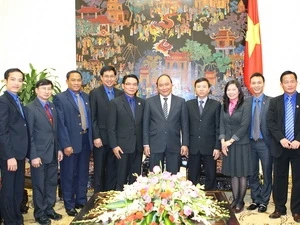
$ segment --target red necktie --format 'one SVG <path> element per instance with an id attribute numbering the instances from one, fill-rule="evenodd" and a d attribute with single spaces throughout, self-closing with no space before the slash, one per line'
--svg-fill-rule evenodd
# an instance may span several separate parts
<path id="1" fill-rule="evenodd" d="M 45 104 L 45 107 L 44 105 L 46 113 L 49 120 L 52 126 L 53 124 L 53 118 L 51 113 L 50 108 L 48 104 Z"/>

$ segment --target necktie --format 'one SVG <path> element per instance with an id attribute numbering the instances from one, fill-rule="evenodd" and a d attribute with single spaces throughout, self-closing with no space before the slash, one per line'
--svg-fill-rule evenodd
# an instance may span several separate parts
<path id="1" fill-rule="evenodd" d="M 82 99 L 81 98 L 79 94 L 76 94 L 78 106 L 80 114 L 81 120 L 82 130 L 86 130 L 87 128 L 86 118 L 85 114 L 85 110 Z"/>
<path id="2" fill-rule="evenodd" d="M 168 117 L 168 103 L 167 102 L 168 98 L 162 98 L 164 99 L 163 110 L 164 116 L 166 120 Z"/>
<path id="3" fill-rule="evenodd" d="M 130 107 L 134 118 L 135 118 L 135 100 L 131 98 L 129 100 Z"/>
<path id="4" fill-rule="evenodd" d="M 19 97 L 16 97 L 15 100 L 18 106 L 23 118 L 25 118 L 24 115 L 23 109 L 20 101 Z"/>
<path id="5" fill-rule="evenodd" d="M 200 100 L 199 103 L 199 108 L 200 116 L 202 114 L 204 107 L 203 109 L 203 105 L 204 101 Z"/>
<path id="6" fill-rule="evenodd" d="M 108 93 L 108 97 L 109 101 L 115 98 L 114 97 L 113 91 L 109 90 L 106 92 Z"/>
<path id="7" fill-rule="evenodd" d="M 51 124 L 52 126 L 53 124 L 53 117 L 51 113 L 50 108 L 48 104 L 45 104 L 44 109 L 45 107 L 46 114 Z"/>
<path id="8" fill-rule="evenodd" d="M 253 115 L 252 130 L 252 137 L 254 140 L 258 140 L 260 136 L 260 108 L 259 104 L 260 100 L 256 99 L 255 101 L 255 103 L 256 101 Z"/>
<path id="9" fill-rule="evenodd" d="M 287 99 L 286 107 L 285 124 L 285 136 L 289 141 L 293 141 L 294 139 L 294 114 L 293 109 L 292 98 L 290 95 Z"/>

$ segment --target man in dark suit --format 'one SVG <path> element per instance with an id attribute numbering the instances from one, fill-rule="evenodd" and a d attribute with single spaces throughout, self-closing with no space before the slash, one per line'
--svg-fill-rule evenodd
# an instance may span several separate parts
<path id="1" fill-rule="evenodd" d="M 93 89 L 90 93 L 91 114 L 92 118 L 93 130 L 93 142 L 94 146 L 93 149 L 94 171 L 94 193 L 102 191 L 107 191 L 115 189 L 116 181 L 116 158 L 113 153 L 112 149 L 109 147 L 107 131 L 107 121 L 108 115 L 109 101 L 121 95 L 122 91 L 114 87 L 115 83 L 116 85 L 117 76 L 115 68 L 111 66 L 104 66 L 100 72 L 100 77 L 102 84 L 100 87 Z"/>
<path id="2" fill-rule="evenodd" d="M 109 105 L 108 126 L 108 132 L 109 144 L 112 149 L 114 154 L 117 159 L 117 177 L 116 190 L 121 191 L 126 183 L 132 184 L 137 179 L 133 174 L 141 175 L 141 165 L 143 152 L 142 137 L 142 125 L 144 105 L 144 100 L 136 96 L 138 89 L 139 79 L 133 74 L 128 75 L 125 75 L 122 81 L 122 87 L 124 91 L 124 94 L 112 100 Z"/>
<path id="3" fill-rule="evenodd" d="M 250 132 L 252 165 L 253 169 L 252 177 L 251 175 L 249 181 L 251 190 L 251 194 L 252 202 L 247 208 L 249 210 L 254 210 L 258 208 L 258 212 L 266 212 L 272 189 L 272 157 L 270 151 L 270 133 L 267 127 L 267 112 L 269 107 L 269 103 L 271 98 L 263 93 L 265 81 L 264 76 L 260 73 L 254 73 L 250 79 L 250 86 L 252 90 L 253 97 L 247 99 L 252 106 L 252 120 Z M 262 175 L 263 173 L 263 180 L 262 185 L 259 178 L 259 165 L 261 161 Z"/>
<path id="4" fill-rule="evenodd" d="M 24 75 L 22 71 L 16 68 L 12 68 L 7 70 L 4 74 L 4 77 L 6 86 L 6 90 L 0 98 L 0 157 L 1 179 L 2 186 L 0 193 L 0 207 L 2 218 L 5 220 L 4 225 L 18 225 L 23 224 L 23 217 L 21 213 L 20 206 L 23 198 L 25 165 L 25 160 L 28 150 L 28 142 L 29 144 L 28 136 L 27 123 L 25 118 L 24 109 L 20 102 L 17 93 L 21 90 L 24 79 Z"/>
<path id="5" fill-rule="evenodd" d="M 202 164 L 204 168 L 205 178 L 205 190 L 216 190 L 216 160 L 219 158 L 221 145 L 219 138 L 220 110 L 221 105 L 218 101 L 208 98 L 210 91 L 210 82 L 205 78 L 200 78 L 195 81 L 194 86 L 197 98 L 187 102 L 187 106 L 189 117 L 189 147 L 188 170 L 188 179 L 192 181 L 196 185 L 199 181 Z"/>
<path id="6" fill-rule="evenodd" d="M 157 83 L 158 95 L 151 97 L 146 100 L 143 123 L 143 138 L 144 152 L 146 156 L 150 157 L 150 170 L 152 171 L 154 166 L 158 165 L 164 167 L 164 159 L 166 159 L 166 170 L 174 174 L 178 172 L 182 161 L 181 156 L 188 156 L 189 135 L 188 120 L 188 114 L 186 104 L 184 99 L 172 94 L 172 81 L 169 75 L 163 74 L 157 78 Z"/>
<path id="7" fill-rule="evenodd" d="M 63 160 L 63 155 L 62 151 L 58 151 L 57 128 L 57 113 L 53 103 L 49 102 L 49 98 L 52 96 L 53 85 L 51 81 L 47 79 L 42 79 L 37 82 L 35 91 L 37 96 L 37 98 L 25 107 L 27 117 L 30 139 L 30 149 L 31 175 L 33 195 L 34 213 L 34 217 L 39 224 L 44 224 L 46 225 L 51 223 L 50 219 L 59 220 L 63 217 L 54 211 L 53 207 L 54 207 L 56 200 L 56 195 L 58 175 L 58 161 Z"/>
<path id="8" fill-rule="evenodd" d="M 79 209 L 82 208 L 87 201 L 87 187 L 89 176 L 89 164 L 92 145 L 92 128 L 89 99 L 88 95 L 81 91 L 82 83 L 82 76 L 80 72 L 74 70 L 67 73 L 67 81 L 68 89 L 54 97 L 54 103 L 56 107 L 58 115 L 58 132 L 59 146 L 63 149 L 64 157 L 60 164 L 60 173 L 62 192 L 65 207 L 66 211 L 69 216 L 76 216 L 77 212 L 75 208 Z"/>
<path id="9" fill-rule="evenodd" d="M 271 154 L 274 158 L 273 159 L 274 164 L 273 171 L 273 198 L 275 205 L 275 211 L 268 216 L 271 218 L 279 218 L 283 215 L 286 215 L 286 207 L 288 188 L 289 166 L 291 166 L 292 172 L 291 211 L 295 222 L 300 222 L 300 148 L 300 95 L 296 90 L 298 82 L 296 73 L 291 71 L 284 71 L 280 78 L 281 86 L 284 90 L 284 94 L 270 100 L 270 104 L 267 117 L 267 124 L 272 137 L 271 142 Z"/>

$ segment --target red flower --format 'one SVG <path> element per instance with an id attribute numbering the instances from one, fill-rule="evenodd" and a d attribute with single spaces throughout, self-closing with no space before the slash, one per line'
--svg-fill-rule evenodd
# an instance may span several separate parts
<path id="1" fill-rule="evenodd" d="M 151 211 L 153 207 L 153 203 L 151 202 L 149 203 L 147 203 L 145 209 L 147 212 Z"/>

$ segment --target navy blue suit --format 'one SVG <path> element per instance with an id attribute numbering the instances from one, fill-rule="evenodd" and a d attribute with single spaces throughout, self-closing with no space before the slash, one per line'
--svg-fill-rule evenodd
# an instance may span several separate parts
<path id="1" fill-rule="evenodd" d="M 2 186 L 0 194 L 0 206 L 2 218 L 5 220 L 5 224 L 10 225 L 18 225 L 23 223 L 23 217 L 20 210 L 20 207 L 23 197 L 25 165 L 25 160 L 28 150 L 28 142 L 29 144 L 28 135 L 27 122 L 23 117 L 21 112 L 13 97 L 7 92 L 5 92 L 0 98 L 0 158 L 1 178 Z M 15 158 L 17 161 L 17 171 L 8 171 L 7 166 L 7 159 Z"/>
<path id="2" fill-rule="evenodd" d="M 82 92 L 81 95 L 84 101 L 88 122 L 88 128 L 87 132 L 83 132 L 82 129 L 79 109 L 69 89 L 55 96 L 53 101 L 56 107 L 58 115 L 58 136 L 59 144 L 62 150 L 67 147 L 73 147 L 73 153 L 69 156 L 64 155 L 64 159 L 60 162 L 60 173 L 62 192 L 65 208 L 68 210 L 73 208 L 77 205 L 84 205 L 87 200 L 87 186 L 89 175 L 89 163 L 92 144 L 92 128 L 89 98 L 87 94 Z"/>

